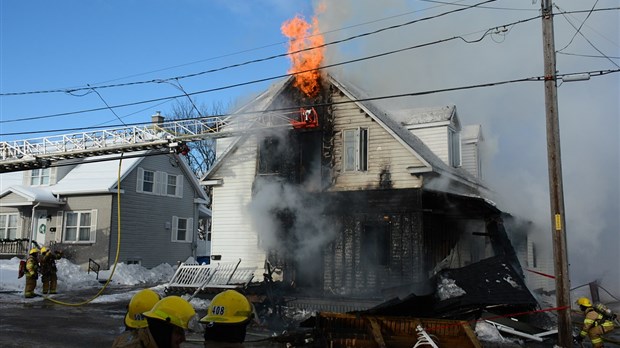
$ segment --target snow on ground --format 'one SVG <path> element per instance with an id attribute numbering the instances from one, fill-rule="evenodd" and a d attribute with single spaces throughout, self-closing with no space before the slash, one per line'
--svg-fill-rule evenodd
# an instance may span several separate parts
<path id="1" fill-rule="evenodd" d="M 119 287 L 128 288 L 132 290 L 111 294 L 103 293 L 91 302 L 96 303 L 128 302 L 135 293 L 147 287 L 152 289 L 163 297 L 165 286 L 177 270 L 168 264 L 162 264 L 149 270 L 139 265 L 118 263 L 111 280 L 107 286 L 111 288 Z M 96 273 L 83 271 L 78 265 L 72 263 L 66 259 L 61 259 L 56 262 L 58 270 L 58 292 L 63 293 L 77 290 L 94 289 L 93 296 L 105 285 L 101 284 L 110 277 L 111 270 L 100 271 L 98 277 Z M 25 285 L 25 278 L 18 279 L 19 258 L 15 257 L 9 260 L 0 260 L 0 296 L 14 296 L 18 294 L 21 298 Z M 194 308 L 203 310 L 208 307 L 209 301 L 195 298 L 190 301 Z M 41 283 L 39 278 L 35 292 L 41 294 Z M 184 296 L 187 300 L 190 296 Z M 27 299 L 31 301 L 37 299 Z"/>

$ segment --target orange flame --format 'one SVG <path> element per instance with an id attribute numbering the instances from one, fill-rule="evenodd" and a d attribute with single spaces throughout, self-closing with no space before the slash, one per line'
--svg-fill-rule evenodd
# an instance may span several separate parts
<path id="1" fill-rule="evenodd" d="M 318 20 L 316 16 L 312 18 L 312 24 L 307 23 L 301 16 L 296 17 L 284 23 L 281 28 L 282 33 L 289 38 L 289 42 L 288 55 L 292 62 L 292 66 L 287 72 L 291 74 L 296 74 L 294 84 L 298 88 L 309 97 L 314 98 L 319 94 L 320 88 L 319 81 L 320 73 L 319 68 L 323 60 L 324 47 L 319 47 L 324 44 L 324 38 L 320 33 L 318 27 Z M 312 47 L 320 48 L 308 49 Z"/>

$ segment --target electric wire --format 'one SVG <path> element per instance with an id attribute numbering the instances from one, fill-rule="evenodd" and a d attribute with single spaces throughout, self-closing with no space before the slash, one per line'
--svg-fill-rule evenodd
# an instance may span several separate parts
<path id="1" fill-rule="evenodd" d="M 96 83 L 93 84 L 97 85 L 126 79 L 133 77 L 141 76 L 191 65 L 233 56 L 241 54 L 260 50 L 271 47 L 279 46 L 287 43 L 289 41 L 281 41 L 276 43 L 268 44 L 261 46 L 224 54 L 212 57 L 189 62 L 145 72 L 108 80 Z M 437 5 L 418 10 L 415 10 L 391 16 L 384 17 L 379 19 L 359 23 L 331 30 L 326 31 L 316 34 L 309 35 L 302 38 L 291 40 L 292 41 L 305 40 L 320 35 L 325 35 L 345 30 L 363 26 L 380 22 L 417 13 L 445 6 L 447 5 Z M 73 88 L 62 88 L 62 90 L 67 90 Z M 462 2 L 466 0 L 459 0 L 455 2 Z"/>
<path id="2" fill-rule="evenodd" d="M 498 28 L 518 25 L 540 18 L 540 14 L 536 16 L 487 29 L 478 39 L 472 40 L 468 40 L 463 37 L 469 34 L 450 37 L 394 50 L 354 59 L 326 65 L 313 69 L 311 69 L 253 80 L 189 93 L 185 94 L 190 96 L 224 90 L 284 78 L 315 71 L 318 71 L 344 65 L 387 56 L 407 51 L 435 45 L 459 39 L 468 44 L 480 42 L 492 31 Z M 0 120 L 0 123 L 8 123 L 64 116 L 105 110 L 107 108 L 94 108 L 91 109 L 47 115 L 5 120 Z M 118 108 L 149 103 L 179 98 L 186 95 L 176 95 L 135 102 L 115 105 L 111 108 Z"/>
<path id="3" fill-rule="evenodd" d="M 278 112 L 288 112 L 298 110 L 301 108 L 320 107 L 368 101 L 392 99 L 395 98 L 412 97 L 447 92 L 497 86 L 516 83 L 545 81 L 545 76 L 536 76 L 532 77 L 482 83 L 478 84 L 444 88 L 415 92 L 411 92 L 373 97 L 355 99 L 336 102 L 307 104 L 283 108 L 270 109 L 269 111 L 247 112 L 234 113 L 230 114 L 213 115 L 207 116 L 211 118 L 230 116 L 236 116 L 263 114 Z M 560 79 L 565 76 L 587 74 L 593 77 L 597 77 L 620 72 L 620 69 L 612 70 L 601 70 L 581 72 L 576 72 L 564 74 L 557 74 L 555 79 Z M 94 129 L 94 127 L 81 127 L 79 128 L 68 128 L 49 130 L 32 131 L 26 132 L 0 133 L 1 136 L 18 135 L 40 133 L 47 133 L 88 129 Z M 140 123 L 130 124 L 128 126 L 149 124 L 141 121 Z M 188 118 L 186 119 L 179 119 L 175 121 L 191 120 L 196 118 Z"/>
<path id="4" fill-rule="evenodd" d="M 611 59 L 594 45 L 574 24 L 568 19 L 566 15 L 569 12 L 562 11 L 558 6 L 554 4 L 554 5 L 560 12 L 568 23 L 576 30 L 578 34 L 582 36 L 598 53 L 607 58 L 607 60 L 611 62 L 616 67 L 620 68 L 620 65 L 615 62 Z"/>
<path id="5" fill-rule="evenodd" d="M 537 9 L 515 8 L 498 7 L 488 6 L 480 6 L 477 8 L 492 9 L 501 10 L 522 11 L 538 11 Z M 434 3 L 446 5 L 461 6 L 466 6 L 468 5 L 459 4 L 456 2 L 450 2 L 434 0 L 418 0 L 418 1 L 430 3 Z"/>
<path id="6" fill-rule="evenodd" d="M 572 56 L 576 56 L 590 58 L 594 58 L 613 59 L 620 59 L 620 56 L 611 56 L 591 55 L 581 54 L 566 52 L 556 52 L 559 54 Z"/>
<path id="7" fill-rule="evenodd" d="M 346 61 L 328 66 L 318 68 L 299 72 L 275 76 L 273 77 L 250 81 L 196 92 L 186 93 L 188 95 L 178 95 L 153 99 L 142 101 L 116 105 L 111 108 L 117 108 L 162 101 L 168 101 L 186 96 L 206 93 L 263 82 L 280 78 L 292 76 L 316 70 L 324 69 L 330 67 L 342 65 L 367 59 L 375 58 L 378 56 L 371 56 L 350 61 Z M 18 122 L 32 120 L 72 115 L 76 114 L 92 112 L 104 110 L 106 108 L 95 108 L 93 109 L 82 110 L 71 112 L 59 113 L 55 114 L 6 120 L 0 120 L 0 123 Z M 404 50 L 418 48 L 451 40 L 456 38 L 460 38 L 465 42 L 471 43 L 473 41 L 468 41 L 459 36 L 451 38 L 411 47 L 404 49 L 385 53 L 384 55 L 393 53 L 397 53 Z M 512 26 L 541 17 L 537 16 L 531 18 L 503 25 L 500 25 L 490 29 L 487 32 L 493 29 L 498 28 Z M 597 9 L 593 11 L 599 11 L 618 10 L 620 7 L 612 8 Z M 564 13 L 578 13 L 584 11 L 572 11 Z"/>
<path id="8" fill-rule="evenodd" d="M 432 16 L 426 17 L 387 27 L 381 28 L 377 30 L 356 35 L 339 40 L 334 41 L 315 46 L 302 49 L 295 51 L 265 57 L 226 66 L 190 74 L 161 79 L 157 79 L 142 81 L 138 81 L 116 84 L 93 87 L 99 89 L 104 88 L 123 87 L 151 83 L 160 83 L 163 81 L 184 79 L 234 68 L 275 59 L 309 51 L 353 40 L 359 38 L 380 33 L 384 31 L 395 29 L 421 22 L 427 21 L 455 13 L 464 11 L 486 3 L 494 2 L 498 0 L 485 0 L 485 1 L 462 8 L 437 14 Z M 16 92 L 0 93 L 0 96 L 9 96 L 33 94 L 56 93 L 67 93 L 73 95 L 76 91 L 91 90 L 92 87 L 85 87 L 66 89 L 45 90 L 25 92 Z"/>
<path id="9" fill-rule="evenodd" d="M 97 90 L 91 88 L 93 92 L 97 94 L 98 96 L 103 102 L 106 106 L 116 117 L 122 124 L 126 126 L 126 125 L 124 122 L 113 109 L 109 107 L 109 105 Z"/>
<path id="10" fill-rule="evenodd" d="M 592 12 L 595 8 L 599 0 L 596 0 L 592 8 L 588 13 L 586 17 L 581 23 L 579 27 L 573 35 L 567 44 L 562 48 L 556 51 L 556 53 L 562 51 L 571 45 L 577 35 L 581 33 L 581 30 L 583 26 L 586 22 L 592 13 Z M 555 6 L 557 7 L 559 11 L 559 7 Z"/>

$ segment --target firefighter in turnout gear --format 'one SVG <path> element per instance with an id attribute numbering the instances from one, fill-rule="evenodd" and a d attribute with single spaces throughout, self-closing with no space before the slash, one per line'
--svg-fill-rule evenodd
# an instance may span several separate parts
<path id="1" fill-rule="evenodd" d="M 29 252 L 29 255 L 26 262 L 26 272 L 25 270 L 26 283 L 24 293 L 25 298 L 30 298 L 35 297 L 34 289 L 35 290 L 38 277 L 39 267 L 39 249 L 36 247 L 32 247 Z"/>
<path id="2" fill-rule="evenodd" d="M 601 314 L 596 311 L 589 299 L 585 297 L 581 297 L 576 302 L 580 309 L 585 315 L 584 322 L 580 333 L 576 338 L 578 342 L 582 342 L 587 337 L 589 337 L 594 348 L 604 347 L 602 335 L 606 334 L 614 330 L 614 325 L 613 321 L 607 319 Z"/>
<path id="3" fill-rule="evenodd" d="M 147 326 L 134 330 L 126 331 L 115 339 L 111 348 L 179 348 L 181 344 L 185 341 L 185 330 L 188 329 L 190 320 L 196 315 L 195 310 L 189 302 L 178 296 L 172 295 L 159 300 L 149 311 L 142 313 L 146 318 Z"/>
<path id="4" fill-rule="evenodd" d="M 42 283 L 42 290 L 43 294 L 57 294 L 57 272 L 56 261 L 62 257 L 62 251 L 51 251 L 45 246 L 41 248 L 40 265 L 40 271 Z"/>
<path id="5" fill-rule="evenodd" d="M 207 315 L 200 320 L 200 322 L 206 324 L 204 336 L 205 340 L 205 347 L 243 347 L 242 343 L 245 341 L 246 329 L 254 315 L 253 307 L 249 300 L 242 294 L 234 290 L 227 290 L 220 293 L 213 298 L 207 310 Z"/>

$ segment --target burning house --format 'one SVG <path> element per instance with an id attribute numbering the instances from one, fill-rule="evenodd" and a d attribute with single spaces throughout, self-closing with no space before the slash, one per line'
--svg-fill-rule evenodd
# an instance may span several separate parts
<path id="1" fill-rule="evenodd" d="M 306 56 L 306 51 L 293 47 L 291 54 L 295 63 L 289 78 L 275 84 L 230 116 L 255 114 L 278 123 L 281 115 L 291 115 L 290 127 L 250 133 L 238 137 L 218 139 L 216 163 L 202 179 L 202 184 L 212 188 L 212 212 L 211 259 L 218 261 L 241 261 L 241 266 L 256 267 L 255 281 L 261 281 L 265 272 L 300 292 L 317 296 L 381 301 L 410 294 L 427 295 L 435 291 L 437 275 L 444 270 L 464 267 L 494 256 L 521 274 L 515 253 L 504 229 L 502 212 L 486 198 L 489 190 L 481 183 L 478 148 L 481 135 L 479 126 L 462 127 L 455 106 L 386 110 L 371 100 L 362 89 L 341 78 L 318 73 L 320 58 Z"/>

